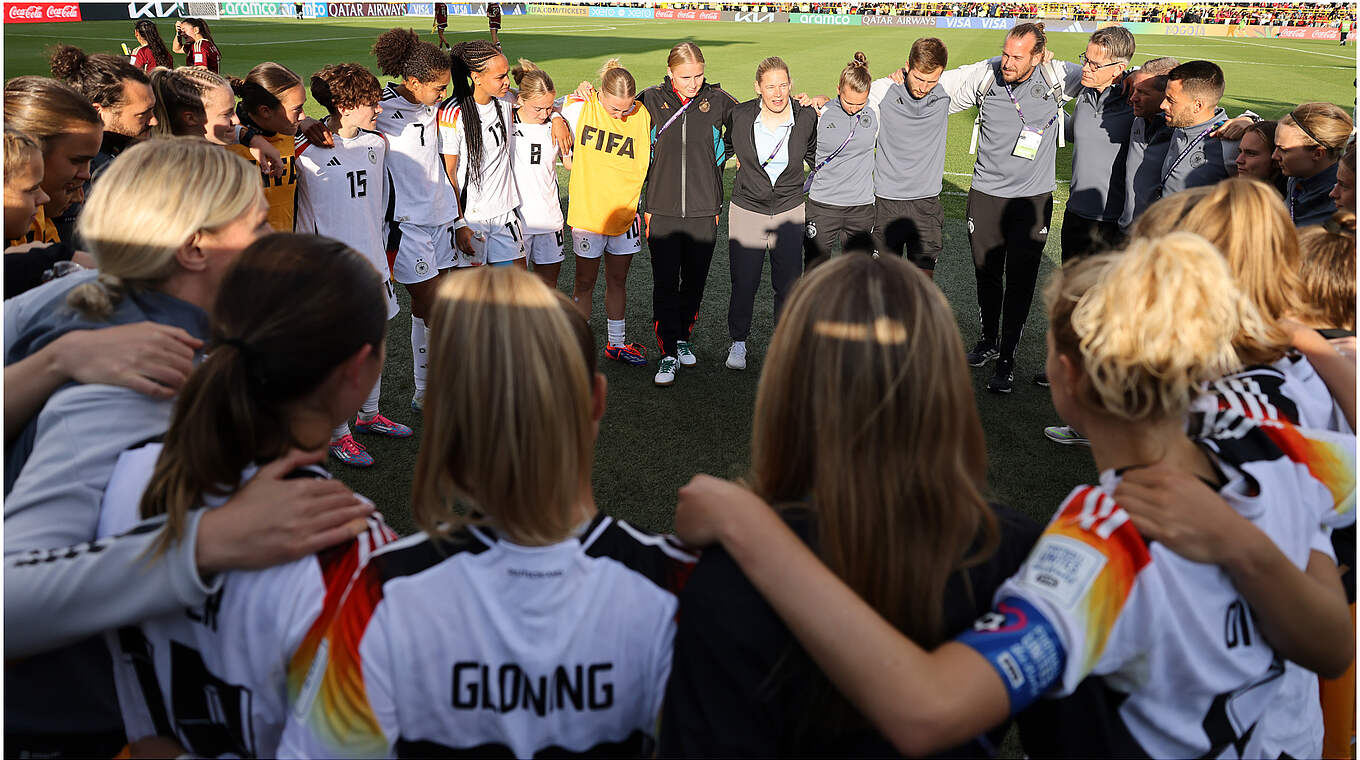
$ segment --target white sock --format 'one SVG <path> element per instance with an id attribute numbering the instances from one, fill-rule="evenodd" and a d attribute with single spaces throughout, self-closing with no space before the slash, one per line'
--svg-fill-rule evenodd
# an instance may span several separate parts
<path id="1" fill-rule="evenodd" d="M 378 414 L 379 408 L 379 401 L 381 393 L 381 376 L 379 376 L 366 400 L 363 404 L 359 413 L 359 417 L 364 420 L 370 420 Z"/>
<path id="2" fill-rule="evenodd" d="M 616 320 L 608 319 L 607 322 L 608 344 L 612 346 L 622 346 L 626 344 L 625 331 L 625 319 Z"/>
<path id="3" fill-rule="evenodd" d="M 334 429 L 331 439 L 332 443 L 337 441 L 346 436 L 351 434 L 351 433 L 348 423 L 348 419 Z"/>
<path id="4" fill-rule="evenodd" d="M 423 397 L 426 389 L 428 367 L 427 358 L 428 330 L 423 319 L 412 316 L 411 337 L 411 342 L 413 357 L 415 394 Z"/>

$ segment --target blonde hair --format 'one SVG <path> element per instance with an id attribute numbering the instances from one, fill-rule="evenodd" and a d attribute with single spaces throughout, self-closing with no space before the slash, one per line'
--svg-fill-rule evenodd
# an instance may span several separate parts
<path id="1" fill-rule="evenodd" d="M 52 78 L 34 76 L 19 76 L 6 82 L 3 97 L 4 127 L 19 130 L 38 142 L 46 150 L 48 141 L 53 138 L 87 129 L 103 130 L 103 123 L 99 113 L 83 95 L 70 85 Z"/>
<path id="2" fill-rule="evenodd" d="M 669 52 L 666 67 L 671 68 L 688 63 L 706 63 L 699 46 L 692 42 L 687 41 L 676 44 Z"/>
<path id="3" fill-rule="evenodd" d="M 949 578 L 960 569 L 983 561 L 998 545 L 998 526 L 984 496 L 987 455 L 957 324 L 945 297 L 911 264 L 897 257 L 874 258 L 862 253 L 849 253 L 811 270 L 794 288 L 775 331 L 758 388 L 752 431 L 750 484 L 757 494 L 773 504 L 805 503 L 815 516 L 818 552 L 827 566 L 905 635 L 929 649 L 946 638 L 944 593 Z M 820 695 L 840 717 L 848 716 L 848 708 L 829 686 Z"/>
<path id="4" fill-rule="evenodd" d="M 1295 314 L 1302 303 L 1297 234 L 1279 193 L 1265 183 L 1250 178 L 1231 178 L 1213 185 L 1188 189 L 1157 201 L 1134 223 L 1132 237 L 1155 238 L 1179 230 L 1195 233 L 1210 241 L 1226 259 L 1238 286 L 1254 303 L 1267 325 L 1266 330 L 1238 336 L 1237 346 L 1245 363 L 1271 363 L 1282 357 L 1290 345 L 1289 336 L 1279 324 L 1281 319 Z"/>
<path id="5" fill-rule="evenodd" d="M 1304 227 L 1299 232 L 1299 244 L 1301 255 L 1300 274 L 1304 292 L 1315 313 L 1313 321 L 1321 326 L 1354 330 L 1356 311 L 1356 214 L 1347 210 L 1337 211 L 1324 225 Z"/>
<path id="6" fill-rule="evenodd" d="M 592 400 L 594 377 L 582 340 L 593 340 L 573 307 L 537 277 L 513 268 L 483 267 L 443 281 L 430 314 L 430 385 L 438 390 L 426 398 L 424 429 L 412 487 L 413 517 L 423 530 L 435 535 L 464 524 L 488 522 L 518 543 L 545 544 L 563 540 L 576 525 L 575 505 L 589 490 L 594 451 Z M 456 515 L 455 506 L 466 508 L 467 515 Z"/>
<path id="7" fill-rule="evenodd" d="M 618 58 L 610 58 L 599 71 L 601 82 L 601 91 L 612 96 L 622 98 L 635 98 L 637 92 L 635 78 L 622 65 Z"/>
<path id="8" fill-rule="evenodd" d="M 872 78 L 869 71 L 866 54 L 857 50 L 852 60 L 846 66 L 841 73 L 837 91 L 848 89 L 855 92 L 867 92 L 872 84 Z"/>
<path id="9" fill-rule="evenodd" d="M 1328 159 L 1334 161 L 1341 157 L 1354 129 L 1352 117 L 1342 109 L 1333 104 L 1324 102 L 1310 102 L 1299 105 L 1288 114 L 1279 120 L 1278 124 L 1296 128 L 1303 134 L 1308 144 L 1323 148 Z"/>
<path id="10" fill-rule="evenodd" d="M 1233 343 L 1240 333 L 1264 330 L 1265 322 L 1249 298 L 1236 285 L 1226 262 L 1210 242 L 1190 232 L 1173 232 L 1165 236 L 1135 239 L 1125 251 L 1091 257 L 1065 267 L 1045 291 L 1051 330 L 1056 350 L 1077 362 L 1084 372 L 1077 391 L 1087 403 L 1128 421 L 1154 421 L 1183 417 L 1204 383 L 1220 378 L 1242 366 Z"/>
<path id="11" fill-rule="evenodd" d="M 755 81 L 758 86 L 765 73 L 774 70 L 782 70 L 786 75 L 791 77 L 788 66 L 782 58 L 775 56 L 764 58 L 756 68 Z"/>
<path id="12" fill-rule="evenodd" d="M 556 90 L 552 80 L 548 74 L 534 63 L 524 58 L 520 58 L 517 65 L 510 71 L 519 91 L 518 96 L 520 100 L 539 97 L 545 94 L 555 94 Z"/>
<path id="13" fill-rule="evenodd" d="M 4 157 L 4 182 L 8 185 L 18 173 L 26 170 L 33 157 L 41 159 L 42 155 L 41 147 L 36 140 L 15 129 L 5 128 L 4 133 L 4 143 L 3 147 Z"/>
<path id="14" fill-rule="evenodd" d="M 105 319 L 122 299 L 125 288 L 153 286 L 176 271 L 176 252 L 198 232 L 215 230 L 234 221 L 264 201 L 257 168 L 242 158 L 196 137 L 154 138 L 127 149 L 120 160 L 112 163 L 93 190 L 77 222 L 78 235 L 85 240 L 101 271 L 98 279 L 70 290 L 66 303 L 91 319 Z M 197 184 L 194 192 L 185 192 L 183 177 L 193 177 Z"/>

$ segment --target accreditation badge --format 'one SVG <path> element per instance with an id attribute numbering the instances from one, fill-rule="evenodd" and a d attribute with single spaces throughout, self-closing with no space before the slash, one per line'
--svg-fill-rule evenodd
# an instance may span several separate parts
<path id="1" fill-rule="evenodd" d="M 1027 126 L 1022 129 L 1012 154 L 1017 157 L 1027 160 L 1034 160 L 1042 141 L 1042 131 Z"/>

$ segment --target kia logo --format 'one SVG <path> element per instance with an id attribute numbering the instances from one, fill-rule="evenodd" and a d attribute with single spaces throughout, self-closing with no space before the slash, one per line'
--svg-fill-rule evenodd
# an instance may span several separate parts
<path id="1" fill-rule="evenodd" d="M 774 13 L 769 13 L 763 14 L 756 12 L 739 12 L 734 15 L 734 20 L 739 22 L 758 23 L 772 23 L 774 20 Z"/>

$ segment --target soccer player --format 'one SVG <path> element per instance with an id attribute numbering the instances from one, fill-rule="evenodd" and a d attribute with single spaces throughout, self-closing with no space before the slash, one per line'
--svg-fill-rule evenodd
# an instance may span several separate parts
<path id="1" fill-rule="evenodd" d="M 447 4 L 442 2 L 435 2 L 433 9 L 434 19 L 433 26 L 433 30 L 437 33 L 439 40 L 437 47 L 441 49 L 452 46 L 445 37 L 445 33 L 448 23 L 448 17 Z"/>
<path id="2" fill-rule="evenodd" d="M 1160 180 L 1152 201 L 1188 188 L 1213 184 L 1234 174 L 1237 143 L 1215 135 L 1215 130 L 1227 122 L 1226 112 L 1219 105 L 1225 87 L 1223 73 L 1220 67 L 1209 61 L 1198 60 L 1185 62 L 1168 73 L 1164 99 L 1161 105 L 1168 126 L 1173 129 L 1168 150 L 1161 168 Z"/>
<path id="3" fill-rule="evenodd" d="M 1354 128 L 1353 120 L 1344 110 L 1330 103 L 1311 102 L 1300 104 L 1278 122 L 1274 157 L 1287 179 L 1286 201 L 1291 218 L 1297 227 L 1322 224 L 1338 209 L 1329 194 L 1336 183 L 1339 162 Z"/>
<path id="4" fill-rule="evenodd" d="M 648 756 L 670 666 L 677 605 L 675 594 L 695 562 L 671 538 L 648 533 L 601 513 L 590 488 L 594 442 L 605 407 L 606 383 L 597 367 L 591 328 L 563 295 L 516 267 L 481 267 L 444 280 L 431 316 L 434 367 L 412 497 L 414 513 L 422 532 L 383 548 L 362 571 L 329 628 L 328 653 L 288 723 L 279 752 L 287 757 L 488 755 L 526 757 L 563 753 Z"/>
<path id="5" fill-rule="evenodd" d="M 156 67 L 174 68 L 174 60 L 166 46 L 158 28 L 152 19 L 140 19 L 134 25 L 134 37 L 139 44 L 130 57 L 131 64 L 147 72 Z"/>
<path id="6" fill-rule="evenodd" d="M 44 204 L 51 199 L 42 188 L 43 182 L 44 163 L 41 149 L 36 141 L 19 131 L 6 128 L 4 134 L 4 239 L 20 238 L 28 232 Z"/>
<path id="7" fill-rule="evenodd" d="M 877 258 L 853 250 L 813 269 L 799 282 L 776 329 L 760 382 L 753 425 L 750 481 L 765 500 L 790 505 L 780 517 L 896 628 L 928 648 L 945 642 L 990 609 L 993 592 L 1017 570 L 1039 534 L 1038 524 L 1014 511 L 987 503 L 984 443 L 956 321 L 947 301 L 917 267 L 897 256 Z M 721 547 L 707 549 L 682 593 L 674 659 L 661 726 L 663 757 L 770 757 L 791 754 L 879 757 L 896 754 L 883 738 L 863 729 L 853 710 L 798 649 L 793 636 Z M 956 746 L 953 756 L 986 756 L 1005 728 Z"/>
<path id="8" fill-rule="evenodd" d="M 288 68 L 273 62 L 264 62 L 253 67 L 244 79 L 233 77 L 229 79 L 232 89 L 241 100 L 237 108 L 237 118 L 244 129 L 238 145 L 227 145 L 228 149 L 259 165 L 246 146 L 257 136 L 264 137 L 280 154 L 284 169 L 281 176 L 272 175 L 261 168 L 261 176 L 270 208 L 269 224 L 277 231 L 292 231 L 295 223 L 297 174 L 295 163 L 295 138 L 302 120 L 306 93 L 301 78 Z"/>
<path id="9" fill-rule="evenodd" d="M 387 171 L 393 184 L 393 201 L 389 221 L 388 257 L 392 260 L 392 278 L 406 287 L 411 296 L 414 393 L 411 403 L 413 411 L 421 412 L 426 389 L 428 333 L 424 321 L 434 297 L 440 275 L 455 266 L 455 228 L 462 226 L 459 201 L 449 182 L 440 154 L 437 108 L 451 79 L 449 58 L 433 45 L 421 41 L 412 29 L 392 29 L 379 36 L 372 49 L 381 73 L 400 78 L 384 87 L 377 127 L 389 140 Z"/>
<path id="10" fill-rule="evenodd" d="M 512 145 L 514 152 L 511 164 L 520 197 L 519 211 L 524 231 L 524 247 L 535 272 L 551 286 L 557 287 L 561 264 L 564 259 L 564 221 L 561 208 L 556 166 L 559 159 L 559 150 L 551 132 L 556 94 L 554 84 L 548 74 L 530 61 L 521 58 L 512 72 L 517 88 L 517 100 Z M 571 169 L 571 155 L 560 155 L 563 168 Z"/>
<path id="11" fill-rule="evenodd" d="M 1338 211 L 1323 225 L 1300 229 L 1299 239 L 1302 292 L 1313 311 L 1313 326 L 1320 328 L 1325 336 L 1334 331 L 1348 331 L 1354 334 L 1356 307 L 1356 261 L 1355 256 L 1356 216 L 1348 211 Z"/>
<path id="12" fill-rule="evenodd" d="M 336 420 L 353 415 L 382 371 L 388 298 L 368 259 L 333 239 L 291 234 L 270 234 L 248 247 L 225 277 L 212 316 L 215 335 L 204 360 L 180 393 L 163 441 L 136 445 L 119 456 L 100 507 L 99 535 L 161 530 L 153 556 L 161 556 L 184 537 L 195 507 L 216 507 L 259 474 L 261 464 L 283 457 L 291 447 L 314 448 L 326 440 Z M 332 616 L 366 558 L 396 535 L 375 518 L 360 535 L 305 558 L 260 571 L 229 572 L 212 579 L 215 590 L 203 603 L 146 620 L 106 636 L 115 664 L 120 710 L 128 737 L 172 736 L 196 757 L 275 757 L 291 703 L 300 697 L 315 655 L 327 647 L 326 632 Z M 329 479 L 324 468 L 314 466 L 291 471 L 290 478 Z"/>
<path id="13" fill-rule="evenodd" d="M 808 190 L 804 246 L 804 266 L 808 268 L 830 256 L 835 245 L 843 250 L 871 247 L 875 216 L 873 175 L 876 139 L 879 129 L 878 110 L 868 104 L 872 82 L 866 56 L 856 51 L 853 60 L 841 71 L 837 97 L 820 109 L 817 133 L 817 161 L 804 188 Z"/>
<path id="14" fill-rule="evenodd" d="M 1336 184 L 1331 191 L 1330 196 L 1337 206 L 1338 210 L 1347 211 L 1353 214 L 1357 212 L 1356 180 L 1357 176 L 1356 167 L 1356 142 L 1353 137 L 1349 142 L 1343 154 L 1338 167 Z"/>
<path id="15" fill-rule="evenodd" d="M 1079 486 L 1067 497 L 1019 572 L 1002 585 L 992 611 L 977 620 L 973 630 L 929 652 L 894 629 L 820 563 L 759 498 L 730 483 L 701 477 L 682 490 L 677 522 L 686 539 L 719 539 L 834 684 L 905 754 L 925 755 L 964 741 L 1033 705 L 1026 750 L 1035 756 L 1265 756 L 1258 728 L 1287 656 L 1327 674 L 1343 669 L 1352 657 L 1350 623 L 1335 574 L 1304 572 L 1320 553 L 1312 548 L 1334 504 L 1330 490 L 1282 450 L 1303 433 L 1284 422 L 1267 428 L 1237 415 L 1209 415 L 1187 436 L 1184 416 L 1197 389 L 1237 363 L 1232 340 L 1260 317 L 1235 286 L 1220 253 L 1196 236 L 1178 233 L 1133 243 L 1121 256 L 1096 256 L 1076 261 L 1049 287 L 1049 373 L 1055 405 L 1068 421 L 1089 433 L 1101 477 L 1099 486 Z M 1150 467 L 1197 490 L 1131 517 L 1121 503 L 1137 501 L 1140 469 Z M 1192 543 L 1166 526 L 1173 519 L 1228 523 L 1233 540 Z M 1331 456 L 1353 457 L 1354 441 L 1319 434 L 1311 440 L 1315 466 Z M 1036 705 L 1040 698 L 1069 695 L 1080 688 L 1083 698 Z"/>
<path id="16" fill-rule="evenodd" d="M 213 39 L 207 22 L 200 18 L 186 18 L 176 23 L 177 32 L 173 44 L 173 53 L 186 55 L 185 66 L 203 66 L 214 72 L 220 72 L 220 53 Z"/>
<path id="17" fill-rule="evenodd" d="M 1239 152 L 1235 160 L 1236 176 L 1257 179 L 1271 185 L 1285 198 L 1288 178 L 1281 173 L 1280 165 L 1273 157 L 1275 147 L 1276 121 L 1262 121 L 1250 125 L 1239 140 Z"/>
<path id="18" fill-rule="evenodd" d="M 381 87 L 376 77 L 358 62 L 327 66 L 311 78 L 311 93 L 329 113 L 323 123 L 332 132 L 334 145 L 328 149 L 307 151 L 311 143 L 304 134 L 297 137 L 296 160 L 299 173 L 297 230 L 331 237 L 364 254 L 381 278 L 387 302 L 386 318 L 390 320 L 399 313 L 384 244 L 384 217 L 390 196 L 390 183 L 387 177 L 387 139 L 374 129 L 380 111 Z M 380 414 L 381 379 L 379 375 L 359 411 L 354 427 L 355 431 L 395 438 L 410 438 L 413 430 Z M 336 427 L 330 439 L 330 454 L 342 463 L 355 467 L 371 467 L 374 458 L 353 438 L 347 419 Z"/>
<path id="19" fill-rule="evenodd" d="M 510 83 L 508 59 L 494 46 L 483 40 L 473 40 L 452 46 L 449 58 L 453 66 L 452 94 L 440 107 L 438 115 L 440 150 L 448 180 L 458 197 L 463 225 L 457 231 L 459 266 L 526 264 L 523 233 L 517 210 L 520 200 L 512 170 L 513 106 L 508 96 Z"/>
<path id="20" fill-rule="evenodd" d="M 627 341 L 625 328 L 626 282 L 633 255 L 641 250 L 641 233 L 638 206 L 651 158 L 649 146 L 652 124 L 648 110 L 637 100 L 636 81 L 617 59 L 609 59 L 600 71 L 600 89 L 583 95 L 581 90 L 566 99 L 562 113 L 570 126 L 575 147 L 570 181 L 567 223 L 571 226 L 576 265 L 574 303 L 587 320 L 593 309 L 593 294 L 603 258 L 605 273 L 605 309 L 608 338 L 604 353 L 607 358 L 636 366 L 646 365 L 645 347 Z"/>

